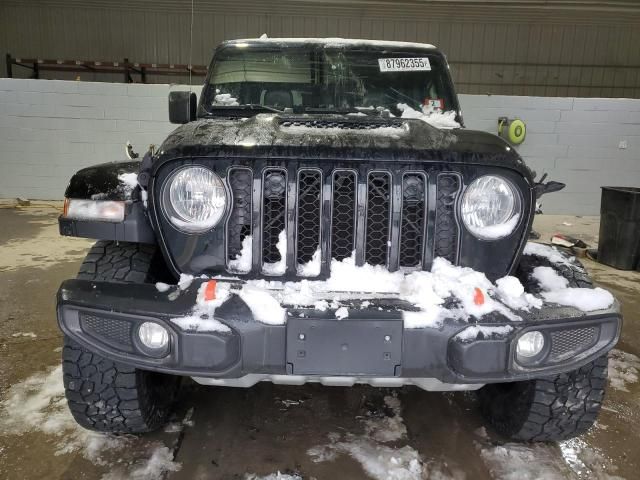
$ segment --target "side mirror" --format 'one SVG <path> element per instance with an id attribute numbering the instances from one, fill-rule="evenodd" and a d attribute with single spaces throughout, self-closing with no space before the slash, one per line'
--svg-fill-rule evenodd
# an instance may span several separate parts
<path id="1" fill-rule="evenodd" d="M 178 124 L 185 124 L 196 119 L 197 97 L 195 93 L 183 91 L 175 91 L 169 93 L 169 119 L 171 123 Z"/>

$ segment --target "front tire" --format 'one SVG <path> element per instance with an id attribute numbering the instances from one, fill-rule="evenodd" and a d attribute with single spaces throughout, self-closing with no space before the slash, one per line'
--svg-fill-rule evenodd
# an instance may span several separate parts
<path id="1" fill-rule="evenodd" d="M 89 430 L 112 433 L 143 433 L 158 429 L 165 423 L 179 385 L 179 377 L 142 370 L 110 360 L 82 346 L 65 335 L 63 351 L 63 375 L 66 398 L 72 414 L 78 424 Z M 166 279 L 167 271 L 156 246 L 122 242 L 98 241 L 91 249 L 82 264 L 77 278 L 81 279 L 119 283 L 151 283 Z"/>
<path id="2" fill-rule="evenodd" d="M 596 420 L 604 398 L 607 378 L 607 356 L 605 355 L 574 371 L 551 377 L 528 381 L 487 385 L 478 391 L 480 407 L 484 417 L 496 432 L 511 439 L 521 441 L 561 441 L 581 435 L 590 429 Z"/>

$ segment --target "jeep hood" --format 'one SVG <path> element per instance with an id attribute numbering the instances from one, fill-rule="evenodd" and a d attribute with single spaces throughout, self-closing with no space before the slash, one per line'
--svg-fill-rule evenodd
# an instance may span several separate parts
<path id="1" fill-rule="evenodd" d="M 323 158 L 377 160 L 414 160 L 456 163 L 496 165 L 514 169 L 530 179 L 531 173 L 517 153 L 502 139 L 489 133 L 460 128 L 451 130 L 439 129 L 421 120 L 398 118 L 386 119 L 364 116 L 326 115 L 314 116 L 300 115 L 259 114 L 250 118 L 205 118 L 180 126 L 170 134 L 160 148 L 159 160 L 167 160 L 179 157 L 228 155 L 237 156 L 303 156 L 307 158 Z"/>

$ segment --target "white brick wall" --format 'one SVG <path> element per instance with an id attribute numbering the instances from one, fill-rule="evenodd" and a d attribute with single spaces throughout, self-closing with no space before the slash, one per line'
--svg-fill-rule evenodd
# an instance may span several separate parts
<path id="1" fill-rule="evenodd" d="M 545 172 L 549 174 L 548 178 L 566 183 L 567 187 L 560 192 L 543 197 L 543 210 L 547 213 L 564 213 L 582 215 L 599 214 L 600 202 L 600 186 L 610 185 L 623 186 L 640 186 L 640 100 L 624 99 L 558 98 L 468 95 L 460 95 L 466 127 L 493 132 L 497 132 L 497 119 L 501 116 L 522 118 L 527 124 L 527 136 L 524 143 L 517 149 L 529 166 L 541 174 Z M 627 149 L 619 148 L 620 142 L 626 142 Z"/>
<path id="2" fill-rule="evenodd" d="M 129 139 L 138 151 L 143 151 L 150 143 L 159 144 L 174 127 L 168 123 L 167 98 L 169 90 L 185 88 L 180 86 L 100 83 L 42 80 L 0 79 L 0 198 L 27 197 L 37 199 L 58 199 L 62 197 L 69 178 L 79 168 L 99 163 L 124 159 L 124 144 Z M 496 132 L 498 116 L 521 117 L 528 125 L 527 140 L 517 149 L 535 171 L 549 173 L 549 178 L 568 183 L 567 189 L 542 199 L 546 213 L 598 214 L 601 185 L 640 186 L 640 100 L 460 95 L 466 127 Z M 627 149 L 618 149 L 620 141 L 627 141 Z"/>

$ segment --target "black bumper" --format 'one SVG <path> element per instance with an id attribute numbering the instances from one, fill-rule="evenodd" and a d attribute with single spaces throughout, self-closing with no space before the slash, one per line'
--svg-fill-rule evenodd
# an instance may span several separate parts
<path id="1" fill-rule="evenodd" d="M 60 327 L 64 333 L 86 347 L 110 359 L 143 369 L 179 375 L 216 378 L 239 378 L 249 374 L 294 375 L 358 375 L 383 377 L 434 378 L 448 384 L 490 383 L 534 378 L 576 369 L 610 350 L 618 340 L 622 321 L 617 304 L 608 310 L 585 314 L 572 308 L 546 306 L 515 321 L 496 315 L 479 323 L 448 319 L 438 328 L 407 329 L 403 327 L 403 304 L 389 300 L 384 308 L 379 303 L 365 308 L 351 308 L 347 319 L 337 320 L 332 310 L 288 309 L 288 325 L 267 325 L 254 320 L 250 309 L 236 294 L 216 310 L 216 318 L 231 328 L 231 332 L 191 332 L 180 329 L 170 319 L 188 315 L 194 305 L 200 281 L 196 281 L 184 292 L 174 288 L 162 294 L 152 285 L 128 285 L 80 280 L 67 280 L 60 287 L 57 300 L 57 314 Z M 137 339 L 137 326 L 146 321 L 161 323 L 170 333 L 169 352 L 160 358 L 145 352 Z M 515 341 L 525 330 L 541 330 L 548 340 L 544 358 L 524 367 L 515 358 Z"/>

